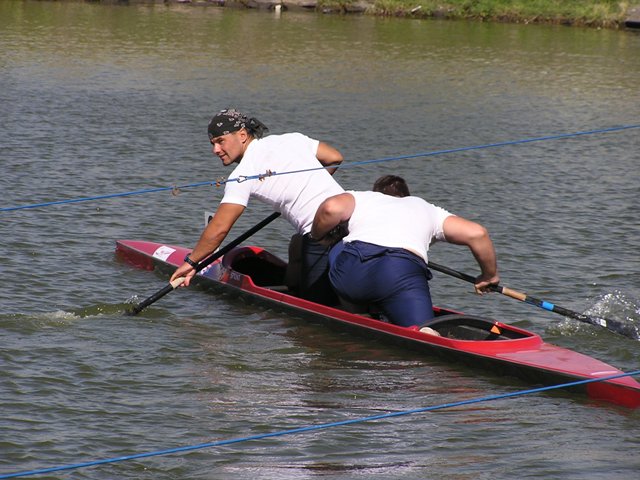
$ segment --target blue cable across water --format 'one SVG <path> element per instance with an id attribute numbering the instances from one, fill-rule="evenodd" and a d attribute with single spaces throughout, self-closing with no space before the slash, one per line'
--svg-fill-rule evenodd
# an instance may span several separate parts
<path id="1" fill-rule="evenodd" d="M 172 191 L 193 187 L 195 187 L 207 185 L 207 186 L 212 185 L 212 182 L 200 182 L 192 184 L 179 186 L 161 187 L 145 189 L 134 191 L 120 193 L 99 195 L 95 196 L 85 197 L 63 200 L 39 203 L 20 206 L 0 208 L 0 211 L 8 211 L 37 208 L 47 206 L 82 202 L 94 200 L 105 199 L 137 195 L 171 190 Z"/>
<path id="2" fill-rule="evenodd" d="M 339 169 L 350 168 L 369 164 L 433 156 L 454 153 L 522 144 L 597 134 L 621 131 L 640 128 L 640 125 L 625 125 L 585 131 L 552 135 L 472 146 L 454 148 L 406 155 L 361 161 L 340 165 Z M 229 182 L 241 182 L 249 180 L 260 179 L 270 176 L 298 173 L 335 167 L 317 167 L 319 168 L 282 172 L 270 172 L 259 173 L 254 175 L 228 179 L 223 181 L 214 181 L 202 182 L 178 186 L 160 187 L 120 193 L 91 196 L 26 205 L 0 208 L 0 212 L 37 208 L 46 206 L 122 197 L 171 190 L 173 191 L 202 186 L 219 186 Z"/>
<path id="3" fill-rule="evenodd" d="M 47 468 L 4 474 L 0 474 L 0 479 L 14 478 L 28 476 L 38 475 L 56 472 L 150 457 L 166 455 L 246 442 L 302 433 L 341 426 L 355 424 L 437 410 L 520 396 L 557 389 L 567 388 L 592 383 L 611 380 L 624 377 L 640 375 L 640 370 L 592 379 L 583 380 L 508 393 L 488 396 L 415 409 L 359 418 L 337 422 L 314 425 L 296 428 L 251 436 L 205 443 L 117 457 Z"/>

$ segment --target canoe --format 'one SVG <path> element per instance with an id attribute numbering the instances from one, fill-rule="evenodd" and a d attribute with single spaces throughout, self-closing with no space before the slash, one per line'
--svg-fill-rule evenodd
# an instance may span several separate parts
<path id="1" fill-rule="evenodd" d="M 417 327 L 402 327 L 362 314 L 353 313 L 301 299 L 292 294 L 285 285 L 287 262 L 259 247 L 245 246 L 233 249 L 198 273 L 193 283 L 227 292 L 334 327 L 357 333 L 367 338 L 388 341 L 430 354 L 462 362 L 474 368 L 480 368 L 495 374 L 514 376 L 533 384 L 548 386 L 619 375 L 622 371 L 599 360 L 577 352 L 547 343 L 537 334 L 496 320 L 465 314 L 449 309 L 434 307 L 435 321 L 429 324 L 440 336 L 421 332 Z M 139 268 L 171 273 L 181 264 L 189 249 L 182 247 L 144 241 L 117 240 L 116 253 L 119 258 Z M 569 388 L 595 399 L 634 409 L 640 407 L 640 383 L 628 376 L 589 383 Z"/>

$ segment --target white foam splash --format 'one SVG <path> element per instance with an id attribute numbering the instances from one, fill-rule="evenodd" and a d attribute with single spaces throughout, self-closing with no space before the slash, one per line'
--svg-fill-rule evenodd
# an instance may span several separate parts
<path id="1" fill-rule="evenodd" d="M 590 316 L 614 319 L 628 323 L 638 325 L 640 324 L 640 300 L 632 299 L 628 297 L 620 291 L 615 291 L 604 295 L 597 299 L 595 304 L 584 313 Z"/>
<path id="2" fill-rule="evenodd" d="M 632 325 L 640 329 L 640 300 L 631 299 L 620 291 L 614 291 L 596 298 L 594 304 L 582 313 L 595 319 L 601 318 L 613 320 Z M 550 333 L 566 336 L 581 335 L 585 335 L 596 336 L 600 334 L 600 329 L 592 327 L 586 323 L 577 321 L 570 318 L 566 318 L 549 329 Z"/>

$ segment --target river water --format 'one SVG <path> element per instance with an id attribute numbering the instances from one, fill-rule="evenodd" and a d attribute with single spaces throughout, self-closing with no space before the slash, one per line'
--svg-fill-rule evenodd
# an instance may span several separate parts
<path id="1" fill-rule="evenodd" d="M 2 286 L 0 293 L 0 397 L 1 401 L 0 474 L 120 457 L 419 408 L 526 389 L 528 384 L 331 331 L 300 319 L 193 288 L 172 293 L 135 318 L 122 315 L 127 302 L 140 301 L 164 286 L 167 277 L 132 268 L 114 258 L 115 239 L 130 238 L 192 246 L 200 234 L 206 210 L 214 210 L 223 190 L 188 186 L 175 195 L 168 191 L 12 210 L 8 208 L 216 180 L 230 173 L 211 155 L 206 134 L 207 121 L 218 109 L 233 105 L 258 117 L 276 133 L 299 131 L 334 144 L 347 158 L 337 177 L 346 188 L 367 189 L 381 173 L 407 176 L 413 193 L 488 227 L 496 245 L 503 284 L 568 308 L 640 323 L 639 128 L 523 143 L 527 139 L 640 124 L 640 36 L 637 32 L 539 26 L 261 12 L 190 6 L 108 6 L 87 3 L 0 1 L 0 231 Z M 226 479 L 399 478 L 495 479 L 500 478 L 629 479 L 639 472 L 640 414 L 567 393 L 550 392 L 273 438 L 81 468 L 38 478 Z M 628 372 L 640 368 L 639 343 L 499 295 L 475 296 L 467 283 L 436 273 L 432 284 L 434 303 L 510 322 L 541 334 L 546 341 L 592 355 Z M 291 227 L 279 219 L 250 240 L 285 258 Z M 457 246 L 437 245 L 430 260 L 471 274 L 477 270 L 470 254 Z M 252 204 L 230 235 L 235 237 L 270 213 L 262 204 Z M 512 141 L 516 144 L 435 154 L 428 153 Z"/>

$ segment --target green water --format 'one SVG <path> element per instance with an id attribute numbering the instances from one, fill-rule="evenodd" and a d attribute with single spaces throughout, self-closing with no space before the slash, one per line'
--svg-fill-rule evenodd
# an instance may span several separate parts
<path id="1" fill-rule="evenodd" d="M 640 36 L 633 32 L 537 26 L 258 12 L 194 6 L 130 6 L 0 0 L 0 187 L 2 208 L 213 180 L 231 174 L 211 155 L 205 125 L 216 110 L 231 105 L 251 112 L 275 132 L 300 131 L 334 144 L 350 163 L 639 123 Z M 205 210 L 214 210 L 222 190 L 203 186 L 172 195 L 168 191 L 0 213 L 0 271 L 4 280 L 0 295 L 0 403 L 1 409 L 0 474 L 173 448 L 446 403 L 529 388 L 529 384 L 338 333 L 297 318 L 194 288 L 172 293 L 137 317 L 124 316 L 124 309 L 165 285 L 166 276 L 132 268 L 114 258 L 115 239 L 130 237 L 192 247 L 201 232 Z M 638 129 L 383 162 L 342 169 L 337 175 L 345 188 L 367 189 L 382 172 L 407 176 L 413 193 L 487 226 L 496 245 L 503 284 L 580 312 L 587 310 L 619 319 L 640 322 Z M 222 479 L 495 478 L 626 479 L 638 474 L 638 414 L 565 393 L 550 393 L 185 453 L 127 461 L 53 474 L 46 478 Z M 462 281 L 436 274 L 431 287 L 436 304 L 507 321 L 540 333 L 546 341 L 586 353 L 628 371 L 640 368 L 637 343 L 500 296 L 476 297 Z M 279 220 L 254 236 L 251 241 L 285 257 L 291 226 Z M 431 260 L 471 274 L 476 269 L 469 253 L 444 244 L 433 248 Z M 262 205 L 252 204 L 231 233 L 235 237 L 270 213 Z"/>

